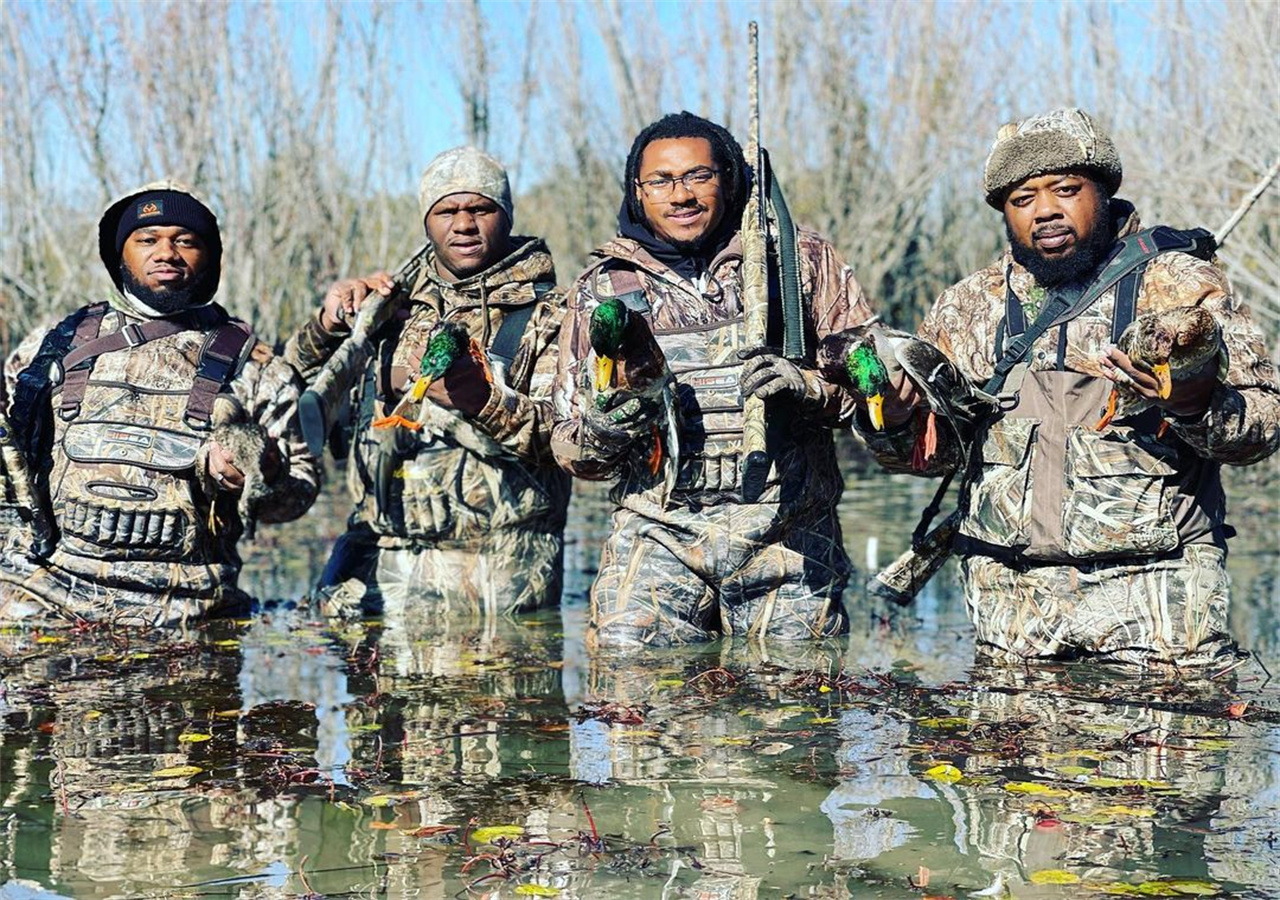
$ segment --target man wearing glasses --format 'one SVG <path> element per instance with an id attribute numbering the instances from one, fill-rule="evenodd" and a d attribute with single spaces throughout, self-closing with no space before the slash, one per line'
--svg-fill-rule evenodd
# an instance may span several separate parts
<path id="1" fill-rule="evenodd" d="M 591 640 L 602 646 L 664 645 L 703 641 L 722 633 L 797 639 L 840 633 L 848 626 L 840 599 L 850 568 L 835 510 L 842 488 L 830 430 L 852 411 L 852 397 L 813 368 L 743 344 L 742 255 L 738 232 L 751 178 L 740 147 L 725 128 L 686 112 L 667 116 L 640 132 L 629 153 L 618 237 L 593 252 L 594 260 L 575 283 L 562 336 L 552 448 L 561 465 L 579 478 L 614 481 L 611 530 L 592 591 Z M 832 246 L 812 232 L 799 229 L 798 252 L 806 344 L 867 321 L 872 316 L 862 289 Z M 751 395 L 768 398 L 770 469 L 765 491 L 755 503 L 742 500 L 743 397 Z M 614 372 L 598 386 L 592 324 L 596 308 L 615 299 L 630 311 Z"/>

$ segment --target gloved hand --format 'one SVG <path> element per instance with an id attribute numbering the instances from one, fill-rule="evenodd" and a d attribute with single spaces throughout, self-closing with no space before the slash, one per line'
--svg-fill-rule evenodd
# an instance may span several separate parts
<path id="1" fill-rule="evenodd" d="M 762 399 L 779 396 L 790 398 L 797 401 L 819 401 L 822 395 L 817 372 L 802 367 L 780 356 L 768 348 L 755 349 L 739 351 L 739 358 L 746 361 L 741 373 L 741 390 L 743 397 L 755 396 Z"/>
<path id="2" fill-rule="evenodd" d="M 625 449 L 637 440 L 648 437 L 663 413 L 663 404 L 660 390 L 637 391 L 623 388 L 596 394 L 582 414 L 584 435 L 592 445 L 607 452 L 617 452 Z"/>

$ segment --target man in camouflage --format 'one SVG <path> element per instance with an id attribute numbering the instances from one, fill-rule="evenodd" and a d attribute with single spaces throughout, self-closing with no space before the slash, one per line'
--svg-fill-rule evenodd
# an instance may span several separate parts
<path id="1" fill-rule="evenodd" d="M 1218 266 L 1183 252 L 1163 252 L 1150 260 L 1137 278 L 1135 305 L 1117 301 L 1123 282 L 1059 326 L 1056 321 L 1030 349 L 1017 396 L 978 430 L 973 458 L 965 463 L 945 440 L 927 475 L 966 465 L 958 550 L 964 592 L 980 647 L 996 656 L 1023 658 L 1082 655 L 1135 664 L 1204 665 L 1229 655 L 1225 504 L 1219 471 L 1221 464 L 1248 465 L 1274 452 L 1280 439 L 1280 400 L 1274 368 L 1259 332 Z M 1064 109 L 1002 127 L 985 166 L 986 202 L 1003 213 L 1011 245 L 1001 259 L 943 292 L 920 328 L 920 336 L 942 349 L 976 385 L 992 377 L 1001 349 L 1049 304 L 1082 296 L 1118 243 L 1141 228 L 1132 205 L 1113 196 L 1122 179 L 1121 162 L 1111 139 L 1083 111 Z M 1136 315 L 1192 306 L 1208 309 L 1221 326 L 1230 365 L 1221 381 L 1215 370 L 1174 381 L 1172 393 L 1160 400 L 1153 374 L 1113 346 L 1117 333 Z M 921 396 L 904 378 L 880 433 L 859 417 L 858 428 L 884 465 L 904 472 L 924 416 L 914 408 Z M 1100 428 L 1100 415 L 1115 381 L 1153 405 Z"/>
<path id="2" fill-rule="evenodd" d="M 168 625 L 211 614 L 243 611 L 249 598 L 235 587 L 240 565 L 236 542 L 255 521 L 282 522 L 301 516 L 317 494 L 317 469 L 295 429 L 295 406 L 301 387 L 294 370 L 213 300 L 220 276 L 222 246 L 216 216 L 183 185 L 167 181 L 146 185 L 109 206 L 99 224 L 99 251 L 115 289 L 109 299 L 77 310 L 53 328 L 34 333 L 21 343 L 6 363 L 5 527 L 0 562 L 0 619 L 108 623 L 114 625 Z"/>
<path id="3" fill-rule="evenodd" d="M 841 633 L 848 625 L 840 599 L 850 568 L 835 510 L 843 485 L 834 452 L 831 428 L 848 416 L 853 398 L 814 369 L 743 344 L 742 255 L 738 230 L 750 175 L 738 144 L 724 128 L 688 113 L 667 116 L 640 132 L 629 155 L 618 237 L 599 248 L 571 294 L 562 345 L 552 446 L 560 463 L 577 477 L 614 480 L 615 513 L 592 592 L 590 639 L 601 645 L 665 645 L 707 640 L 720 633 L 795 639 Z M 827 241 L 801 228 L 798 252 L 807 343 L 870 319 L 868 304 L 852 273 Z M 616 388 L 597 397 L 591 379 L 590 316 L 601 301 L 615 296 L 639 311 L 647 351 L 619 363 Z M 769 472 L 766 489 L 757 502 L 744 502 L 741 491 L 743 397 L 751 394 L 769 399 Z M 653 472 L 655 441 L 673 431 L 665 462 Z M 664 372 L 656 382 L 640 373 Z"/>
<path id="4" fill-rule="evenodd" d="M 427 166 L 420 183 L 420 209 L 428 240 L 427 260 L 409 294 L 406 315 L 381 332 L 371 371 L 354 403 L 358 421 L 347 482 L 356 505 L 347 534 L 340 540 L 322 580 L 321 593 L 326 611 L 345 615 L 360 610 L 415 614 L 523 612 L 557 604 L 562 588 L 563 531 L 570 483 L 550 455 L 551 389 L 556 367 L 562 296 L 556 289 L 552 258 L 541 238 L 512 236 L 512 204 L 506 172 L 495 160 L 473 147 L 459 147 L 441 154 Z M 385 273 L 333 284 L 321 309 L 286 347 L 286 356 L 309 378 L 344 340 L 347 317 L 375 290 L 389 295 L 394 285 Z M 430 386 L 420 402 L 401 401 L 417 375 L 426 345 L 444 321 L 460 325 L 486 352 L 488 369 L 466 354 Z M 370 427 L 394 408 L 423 428 Z"/>

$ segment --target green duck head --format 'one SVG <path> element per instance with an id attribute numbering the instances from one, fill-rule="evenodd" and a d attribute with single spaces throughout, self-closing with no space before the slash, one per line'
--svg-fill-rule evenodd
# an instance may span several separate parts
<path id="1" fill-rule="evenodd" d="M 615 361 L 620 354 L 631 315 L 624 303 L 617 298 L 608 298 L 599 304 L 591 314 L 589 325 L 589 337 L 591 346 L 596 356 L 594 385 L 597 392 L 606 390 L 610 386 Z"/>
<path id="2" fill-rule="evenodd" d="M 469 348 L 469 337 L 464 327 L 454 322 L 445 322 L 435 332 L 428 341 L 420 365 L 420 374 L 426 388 L 435 380 L 442 377 L 448 370 Z"/>
<path id="3" fill-rule="evenodd" d="M 882 409 L 884 395 L 890 385 L 888 372 L 871 342 L 857 344 L 846 357 L 846 369 L 856 391 L 866 399 L 868 415 L 874 428 L 878 431 L 884 429 L 884 422 Z"/>

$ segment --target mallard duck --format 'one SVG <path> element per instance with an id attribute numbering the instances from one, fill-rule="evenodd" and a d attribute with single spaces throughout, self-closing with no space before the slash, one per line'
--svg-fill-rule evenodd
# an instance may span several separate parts
<path id="1" fill-rule="evenodd" d="M 937 418 L 941 416 L 949 422 L 962 446 L 967 442 L 968 429 L 978 412 L 971 387 L 948 357 L 935 346 L 910 334 L 874 323 L 826 338 L 819 350 L 819 365 L 830 377 L 849 383 L 855 392 L 864 399 L 872 427 L 879 432 L 884 428 L 883 401 L 899 372 L 904 372 L 925 396 L 929 408 L 912 454 L 912 468 L 923 471 L 936 452 L 938 443 Z"/>
<path id="2" fill-rule="evenodd" d="M 613 297 L 600 302 L 592 312 L 589 322 L 589 340 L 596 357 L 594 369 L 594 387 L 598 393 L 606 390 L 611 384 L 615 362 L 621 355 L 634 315 L 620 299 Z"/>
<path id="3" fill-rule="evenodd" d="M 666 412 L 666 436 L 661 433 L 656 424 L 651 428 L 652 446 L 646 462 L 651 474 L 657 474 L 666 458 L 676 456 L 677 438 L 673 385 L 662 354 L 640 315 L 629 308 L 617 297 L 603 299 L 592 311 L 588 325 L 588 337 L 595 359 L 592 382 L 597 410 L 605 410 L 612 399 L 609 389 L 613 384 L 617 360 L 628 359 L 626 387 L 632 392 L 659 398 Z"/>
<path id="4" fill-rule="evenodd" d="M 443 321 L 434 330 L 429 338 L 421 359 L 418 377 L 395 408 L 386 416 L 372 422 L 373 428 L 405 427 L 416 431 L 421 429 L 422 423 L 405 417 L 404 413 L 411 404 L 421 403 L 427 390 L 434 381 L 443 377 L 462 356 L 469 353 L 479 364 L 487 381 L 492 382 L 492 375 L 484 351 L 461 324 L 453 321 Z"/>
<path id="5" fill-rule="evenodd" d="M 1199 306 L 1185 306 L 1138 316 L 1124 331 L 1117 342 L 1117 348 L 1126 354 L 1135 367 L 1151 374 L 1157 380 L 1159 399 L 1169 399 L 1175 382 L 1204 376 L 1211 372 L 1222 378 L 1228 369 L 1228 359 L 1219 324 L 1213 314 Z M 1126 383 L 1117 383 L 1112 389 L 1096 429 L 1102 431 L 1115 419 L 1135 415 L 1154 404 L 1138 394 Z M 1161 436 L 1168 423 L 1162 423 L 1160 430 Z"/>

